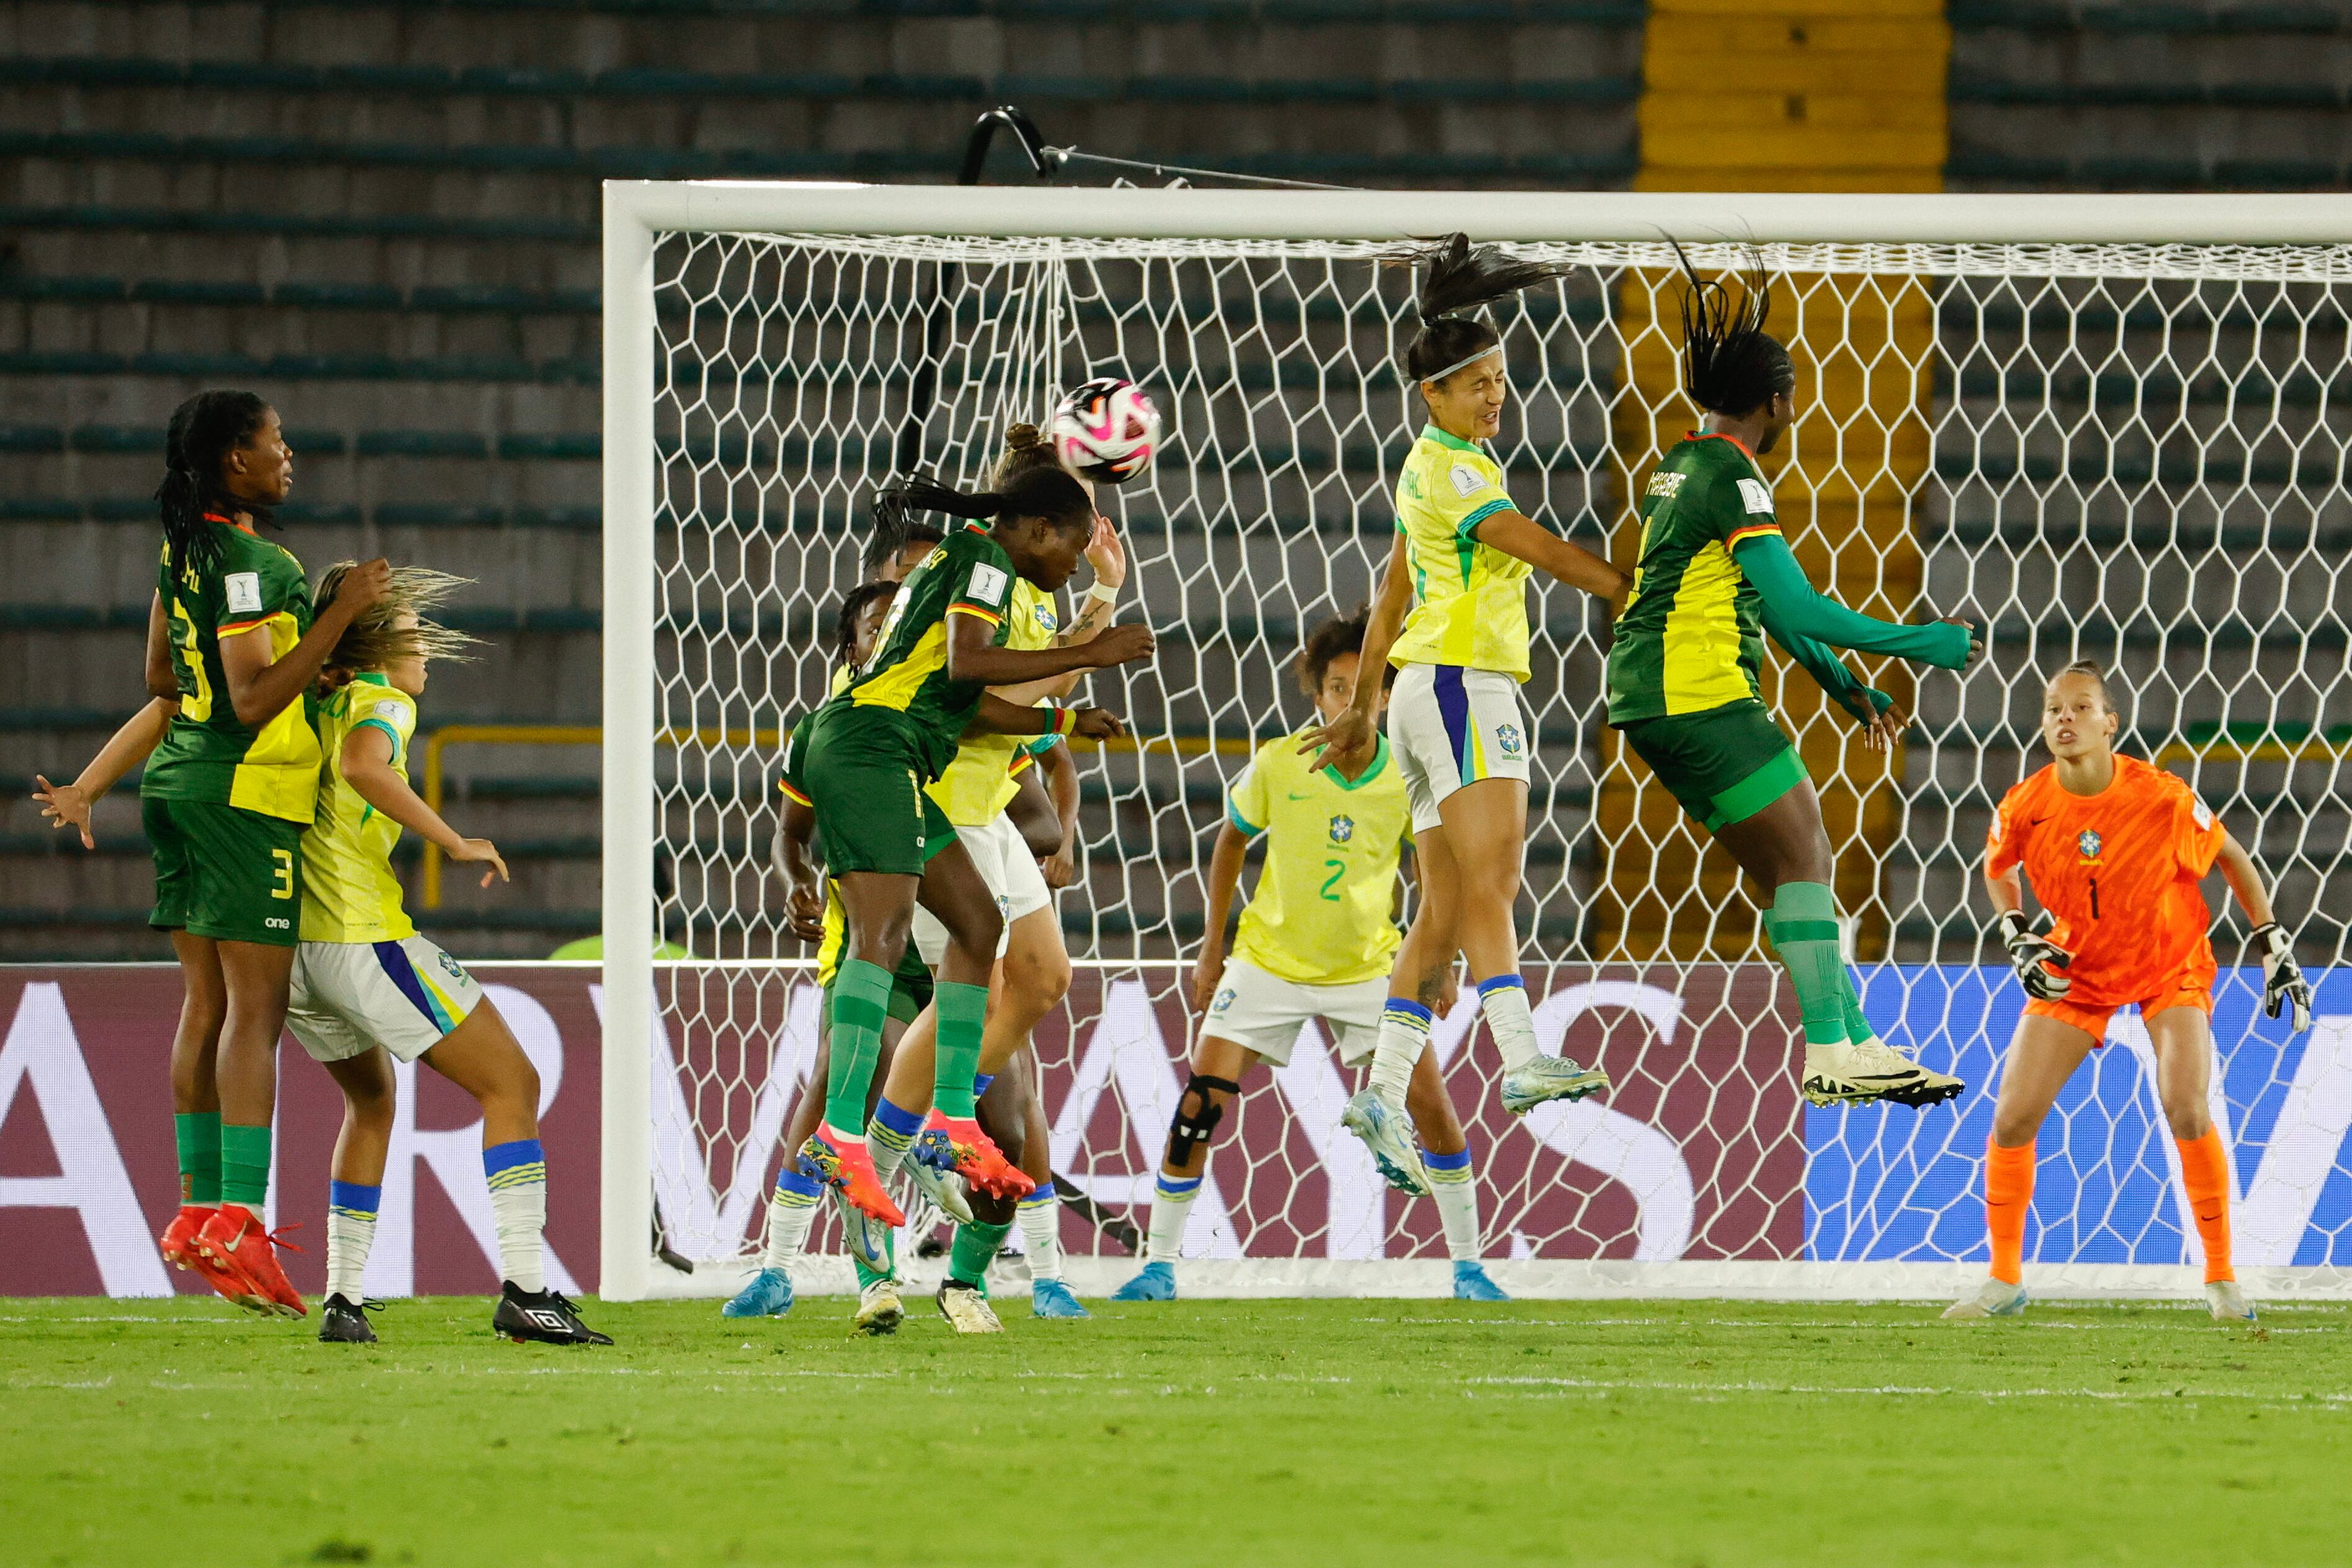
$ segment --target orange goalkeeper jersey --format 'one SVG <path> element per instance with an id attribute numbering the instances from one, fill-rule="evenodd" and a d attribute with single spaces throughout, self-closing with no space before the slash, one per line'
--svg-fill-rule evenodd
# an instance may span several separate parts
<path id="1" fill-rule="evenodd" d="M 2208 935 L 2211 915 L 2199 885 L 2220 852 L 2226 831 L 2184 781 L 2149 763 L 2117 755 L 2110 786 L 2093 797 L 2071 794 L 2059 784 L 2054 764 L 2031 776 L 2005 795 L 1988 835 L 1986 871 L 1992 876 L 2021 862 L 2034 894 L 2056 919 L 2050 939 L 2072 954 L 2070 1003 L 2122 1007 L 2185 983 L 2210 987 L 2216 967 Z"/>

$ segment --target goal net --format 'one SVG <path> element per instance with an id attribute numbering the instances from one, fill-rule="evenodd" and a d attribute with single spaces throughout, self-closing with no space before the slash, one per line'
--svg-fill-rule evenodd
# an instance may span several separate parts
<path id="1" fill-rule="evenodd" d="M 1916 716 L 1894 756 L 1874 755 L 1775 654 L 1767 689 L 1821 790 L 1865 1009 L 1883 1036 L 1970 1085 L 1937 1109 L 1810 1110 L 1796 1096 L 1797 1019 L 1748 891 L 1602 723 L 1603 622 L 1580 594 L 1536 581 L 1533 787 L 1519 926 L 1541 1042 L 1611 1071 L 1606 1102 L 1502 1113 L 1496 1057 L 1466 996 L 1434 1035 L 1475 1156 L 1489 1267 L 1513 1291 L 1921 1296 L 1958 1289 L 1983 1262 L 1980 1170 L 1999 1062 L 2023 1001 L 1994 944 L 1977 867 L 1994 802 L 2032 768 L 2043 674 L 2081 656 L 2112 665 L 2129 749 L 2186 776 L 2266 868 L 2319 993 L 2308 1035 L 2264 1018 L 2242 915 L 2217 894 L 2214 1118 L 2232 1147 L 2238 1265 L 2258 1293 L 2331 1291 L 2352 1255 L 2352 978 L 2346 977 L 2347 679 L 2347 332 L 2352 246 L 2284 242 L 2309 214 L 2263 198 L 2076 205 L 1978 198 L 1309 195 L 614 185 L 607 192 L 604 1292 L 618 1295 L 731 1290 L 759 1247 L 781 1125 L 815 1050 L 819 999 L 769 873 L 778 734 L 825 694 L 833 606 L 858 579 L 873 488 L 909 465 L 977 481 L 1013 421 L 1037 421 L 1063 388 L 1107 373 L 1143 384 L 1167 421 L 1157 465 L 1106 497 L 1134 565 L 1122 611 L 1159 634 L 1157 659 L 1092 676 L 1091 698 L 1128 716 L 1130 741 L 1076 752 L 1085 790 L 1080 876 L 1058 903 L 1076 980 L 1035 1039 L 1073 1281 L 1086 1293 L 1125 1277 L 1191 1044 L 1190 973 L 1223 791 L 1254 750 L 1310 717 L 1288 671 L 1305 632 L 1366 600 L 1393 531 L 1397 469 L 1424 415 L 1397 363 L 1415 328 L 1409 272 L 1380 264 L 1405 236 L 1463 229 L 1570 268 L 1499 311 L 1513 390 L 1496 451 L 1520 510 L 1627 563 L 1637 483 L 1696 416 L 1676 385 L 1673 232 L 1708 276 L 1738 264 L 1726 234 L 1756 237 L 1798 370 L 1802 416 L 1768 466 L 1791 544 L 1821 589 L 1878 617 L 1967 614 L 1990 625 L 1990 655 L 1964 676 L 1863 664 Z M 1257 1072 L 1221 1130 L 1186 1241 L 1188 1292 L 1411 1294 L 1445 1288 L 1434 1210 L 1386 1190 L 1338 1115 L 1354 1083 L 1310 1024 L 1286 1069 Z M 2039 1292 L 2193 1293 L 2199 1254 L 2142 1026 L 2127 1009 L 2043 1127 L 2027 1258 Z M 825 1220 L 812 1282 L 849 1278 Z M 664 931 L 698 957 L 655 965 L 647 944 Z"/>

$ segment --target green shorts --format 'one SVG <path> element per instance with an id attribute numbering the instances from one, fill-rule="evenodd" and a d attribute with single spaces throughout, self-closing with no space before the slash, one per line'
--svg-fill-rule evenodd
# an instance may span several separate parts
<path id="1" fill-rule="evenodd" d="M 1695 820 L 1711 832 L 1755 815 L 1810 778 L 1797 752 L 1760 702 L 1743 701 L 1696 713 L 1630 721 L 1620 727 L 1626 741 Z"/>
<path id="2" fill-rule="evenodd" d="M 809 800 L 816 817 L 817 838 L 829 874 L 836 877 L 854 873 L 919 875 L 928 861 L 955 841 L 955 830 L 924 788 L 918 763 L 896 720 L 878 712 L 841 708 L 826 710 L 812 728 L 797 778 L 787 780 Z"/>
<path id="3" fill-rule="evenodd" d="M 305 825 L 222 803 L 146 798 L 142 802 L 142 825 L 152 848 L 157 890 L 150 925 L 206 938 L 294 947 L 299 940 L 301 882 L 300 841 Z"/>

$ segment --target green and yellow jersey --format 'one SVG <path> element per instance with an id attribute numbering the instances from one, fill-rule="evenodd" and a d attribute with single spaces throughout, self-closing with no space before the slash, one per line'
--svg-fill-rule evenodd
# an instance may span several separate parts
<path id="1" fill-rule="evenodd" d="M 168 545 L 163 551 L 158 580 L 180 692 L 180 708 L 146 767 L 141 794 L 146 798 L 218 803 L 302 824 L 312 821 L 320 779 L 320 747 L 307 713 L 308 697 L 291 703 L 257 731 L 238 720 L 230 699 L 220 653 L 220 641 L 262 629 L 269 639 L 272 663 L 293 648 L 314 619 L 311 595 L 301 567 L 289 552 L 222 517 L 208 515 L 205 520 L 220 551 L 213 566 L 201 571 L 191 562 L 174 575 Z"/>
<path id="2" fill-rule="evenodd" d="M 1351 782 L 1298 752 L 1299 735 L 1263 745 L 1228 791 L 1227 820 L 1246 836 L 1267 835 L 1267 851 L 1262 872 L 1239 922 L 1234 955 L 1283 979 L 1311 986 L 1352 984 L 1386 976 L 1402 939 L 1392 915 L 1401 852 L 1412 831 L 1405 787 L 1383 737 L 1364 773 Z"/>
<path id="3" fill-rule="evenodd" d="M 1429 424 L 1409 452 L 1396 493 L 1398 532 L 1405 538 L 1415 602 L 1390 654 L 1391 664 L 1423 664 L 1497 671 L 1524 682 L 1531 673 L 1526 583 L 1532 569 L 1526 562 L 1477 542 L 1473 530 L 1488 517 L 1515 508 L 1504 490 L 1502 469 L 1483 448 Z"/>
<path id="4" fill-rule="evenodd" d="M 964 737 L 949 767 L 926 789 L 951 824 L 961 827 L 986 825 L 1001 814 L 1017 793 L 1016 763 L 1025 755 L 1032 737 L 988 734 Z M 1019 651 L 1051 647 L 1060 626 L 1052 596 L 1026 580 L 1015 578 L 1012 590 L 1004 644 Z"/>
<path id="5" fill-rule="evenodd" d="M 360 674 L 320 705 L 315 733 L 324 759 L 314 821 L 300 841 L 303 866 L 300 937 L 305 942 L 366 943 L 404 940 L 416 929 L 404 912 L 403 888 L 389 862 L 402 827 L 370 806 L 341 776 L 341 753 L 345 741 L 358 729 L 376 729 L 391 742 L 391 766 L 404 772 L 416 718 L 415 699 L 393 688 L 382 673 Z"/>
<path id="6" fill-rule="evenodd" d="M 1608 721 L 1614 724 L 1706 711 L 1738 702 L 1761 700 L 1759 677 L 1762 658 L 1761 596 L 1736 563 L 1732 551 L 1745 539 L 1780 533 L 1769 485 L 1748 451 L 1730 436 L 1691 434 L 1664 455 L 1639 502 L 1643 529 L 1627 607 L 1616 623 L 1607 665 Z"/>
<path id="7" fill-rule="evenodd" d="M 895 722 L 923 782 L 938 779 L 951 760 L 985 688 L 978 682 L 951 680 L 947 674 L 948 619 L 958 614 L 977 618 L 992 628 L 992 643 L 1002 646 L 1008 640 L 1015 574 L 1009 558 L 983 529 L 957 528 L 902 581 L 872 656 L 845 688 L 819 709 L 819 730 L 851 714 Z"/>

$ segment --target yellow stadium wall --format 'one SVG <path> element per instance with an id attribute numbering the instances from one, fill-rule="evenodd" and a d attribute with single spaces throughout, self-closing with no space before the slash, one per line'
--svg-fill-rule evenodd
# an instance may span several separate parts
<path id="1" fill-rule="evenodd" d="M 1948 141 L 1946 87 L 1951 39 L 1942 5 L 1910 0 L 1830 0 L 1781 9 L 1725 0 L 1654 0 L 1646 33 L 1639 188 L 1651 190 L 1915 191 L 1940 189 Z M 1895 619 L 1914 610 L 1924 567 L 1911 513 L 1929 469 L 1933 303 L 1915 281 L 1805 276 L 1776 279 L 1773 331 L 1790 343 L 1803 405 L 1798 424 L 1765 464 L 1791 548 L 1816 584 L 1859 612 Z M 1606 867 L 1592 914 L 1595 955 L 1614 959 L 1734 957 L 1754 951 L 1757 914 L 1727 855 L 1706 842 L 1612 730 L 1604 734 L 1598 817 Z M 1859 919 L 1858 954 L 1882 956 L 1889 935 L 1874 868 L 1900 826 L 1895 789 L 1904 759 L 1868 754 L 1853 726 L 1776 653 L 1769 658 L 1764 695 L 1791 730 L 1818 789 L 1837 860 L 1840 905 Z M 1649 467 L 1698 417 L 1680 391 L 1673 279 L 1633 274 L 1620 287 L 1618 303 L 1629 351 L 1612 432 L 1627 481 L 1612 555 L 1630 566 L 1639 543 L 1632 500 Z M 1862 664 L 1907 710 L 1914 692 L 1903 667 Z"/>

